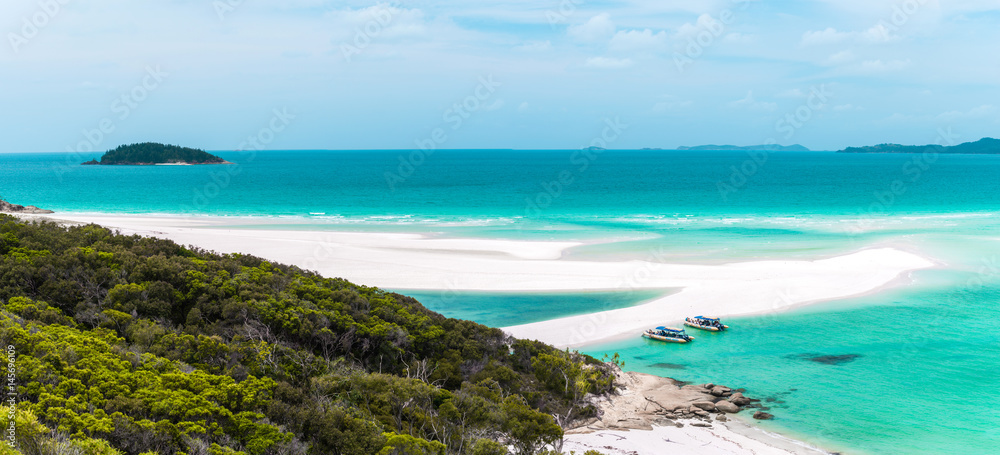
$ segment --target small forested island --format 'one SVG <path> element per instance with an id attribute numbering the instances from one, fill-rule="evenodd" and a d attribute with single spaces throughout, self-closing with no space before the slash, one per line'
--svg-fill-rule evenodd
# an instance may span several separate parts
<path id="1" fill-rule="evenodd" d="M 172 145 L 168 145 L 157 143 L 148 142 L 120 146 L 105 153 L 100 160 L 92 160 L 81 164 L 88 165 L 146 165 L 169 164 L 233 164 L 223 159 L 202 150 Z"/>
<path id="2" fill-rule="evenodd" d="M 953 146 L 944 146 L 935 144 L 920 146 L 911 146 L 896 144 L 881 144 L 873 146 L 855 147 L 849 147 L 843 150 L 838 151 L 838 153 L 929 153 L 956 154 L 1000 154 L 1000 140 L 992 138 L 984 138 L 975 142 L 968 142 Z"/>
<path id="3" fill-rule="evenodd" d="M 775 144 L 769 145 L 758 145 L 746 146 L 724 145 L 705 145 L 686 147 L 688 146 L 679 146 L 676 150 L 707 151 L 761 151 L 800 152 L 807 152 L 811 150 L 799 144 L 795 144 L 788 146 L 784 146 Z"/>

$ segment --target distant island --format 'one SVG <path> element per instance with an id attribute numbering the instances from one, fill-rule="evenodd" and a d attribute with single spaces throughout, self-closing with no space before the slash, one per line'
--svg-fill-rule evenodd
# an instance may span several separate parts
<path id="1" fill-rule="evenodd" d="M 92 160 L 81 164 L 84 165 L 149 165 L 168 164 L 183 165 L 206 164 L 233 164 L 223 159 L 202 150 L 172 145 L 168 145 L 157 143 L 147 142 L 128 145 L 122 145 L 105 153 L 100 160 Z"/>
<path id="2" fill-rule="evenodd" d="M 769 145 L 758 145 L 746 146 L 724 145 L 705 145 L 686 147 L 688 146 L 679 146 L 676 150 L 709 151 L 756 151 L 763 150 L 770 151 L 793 152 L 807 152 L 811 150 L 799 144 L 784 146 L 775 144 Z"/>
<path id="3" fill-rule="evenodd" d="M 992 138 L 984 138 L 975 142 L 968 142 L 953 146 L 944 146 L 935 144 L 920 146 L 911 146 L 896 144 L 881 144 L 873 146 L 855 147 L 849 147 L 843 150 L 838 151 L 838 153 L 921 153 L 928 152 L 950 154 L 1000 154 L 1000 140 Z"/>

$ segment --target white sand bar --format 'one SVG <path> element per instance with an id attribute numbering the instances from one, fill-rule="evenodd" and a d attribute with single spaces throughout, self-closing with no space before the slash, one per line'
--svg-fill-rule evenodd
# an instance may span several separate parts
<path id="1" fill-rule="evenodd" d="M 622 290 L 684 288 L 679 292 L 637 306 L 504 328 L 516 337 L 540 340 L 561 347 L 574 347 L 638 334 L 645 328 L 662 324 L 678 324 L 687 316 L 702 314 L 720 317 L 781 311 L 798 305 L 864 294 L 879 289 L 912 270 L 931 267 L 934 263 L 916 254 L 892 248 L 875 248 L 818 260 L 759 261 L 718 265 L 671 264 L 641 261 L 598 262 L 560 259 L 563 251 L 579 243 L 475 239 L 446 239 L 407 234 L 225 228 L 237 220 L 203 217 L 157 217 L 54 214 L 50 219 L 99 224 L 129 233 L 151 235 L 224 253 L 246 253 L 320 272 L 326 276 L 341 277 L 357 283 L 391 289 L 514 291 L 541 291 Z"/>

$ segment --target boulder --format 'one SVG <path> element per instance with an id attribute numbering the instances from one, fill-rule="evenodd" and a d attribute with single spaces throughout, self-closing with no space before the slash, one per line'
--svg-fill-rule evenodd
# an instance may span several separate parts
<path id="1" fill-rule="evenodd" d="M 715 404 L 717 409 L 722 412 L 729 413 L 737 413 L 740 411 L 740 407 L 735 404 L 731 402 L 725 401 L 721 401 Z"/>
<path id="2" fill-rule="evenodd" d="M 725 394 L 731 391 L 729 388 L 721 386 L 716 386 L 712 388 L 711 387 L 710 393 L 714 396 L 718 397 L 722 397 Z"/>
<path id="3" fill-rule="evenodd" d="M 730 402 L 738 406 L 745 406 L 750 404 L 751 400 L 743 395 L 742 393 L 738 392 L 734 394 L 729 398 Z"/>
<path id="4" fill-rule="evenodd" d="M 710 415 L 710 413 L 706 411 L 702 410 L 698 409 L 700 410 L 694 411 L 695 416 L 696 415 L 702 417 L 709 417 Z"/>
<path id="5" fill-rule="evenodd" d="M 775 417 L 771 414 L 765 412 L 759 411 L 757 411 L 753 416 L 754 419 L 761 420 L 770 420 L 774 418 Z"/>
<path id="6" fill-rule="evenodd" d="M 717 421 L 721 421 L 724 422 L 728 420 L 725 414 L 718 414 L 716 418 Z"/>
<path id="7" fill-rule="evenodd" d="M 703 385 L 703 387 L 707 389 L 712 389 L 715 385 L 712 383 L 708 383 Z"/>
<path id="8" fill-rule="evenodd" d="M 716 411 L 716 404 L 709 402 L 696 402 L 692 404 L 690 409 L 693 413 L 695 409 L 698 409 L 706 411 Z"/>
<path id="9" fill-rule="evenodd" d="M 691 426 L 696 427 L 709 427 L 709 429 L 712 425 L 709 423 L 698 422 L 696 423 L 692 423 Z"/>

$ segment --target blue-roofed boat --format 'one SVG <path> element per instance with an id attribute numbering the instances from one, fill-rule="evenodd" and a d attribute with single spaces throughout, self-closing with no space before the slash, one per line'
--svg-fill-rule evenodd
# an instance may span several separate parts
<path id="1" fill-rule="evenodd" d="M 728 326 L 723 324 L 718 318 L 713 318 L 702 316 L 697 316 L 693 318 L 688 318 L 684 321 L 686 326 L 708 331 L 717 331 L 715 332 L 723 331 L 729 328 Z"/>
<path id="2" fill-rule="evenodd" d="M 665 327 L 661 326 L 654 329 L 647 330 L 643 333 L 643 337 L 666 342 L 679 343 L 686 343 L 693 340 L 694 338 L 686 333 L 684 329 L 680 329 L 671 327 Z"/>

